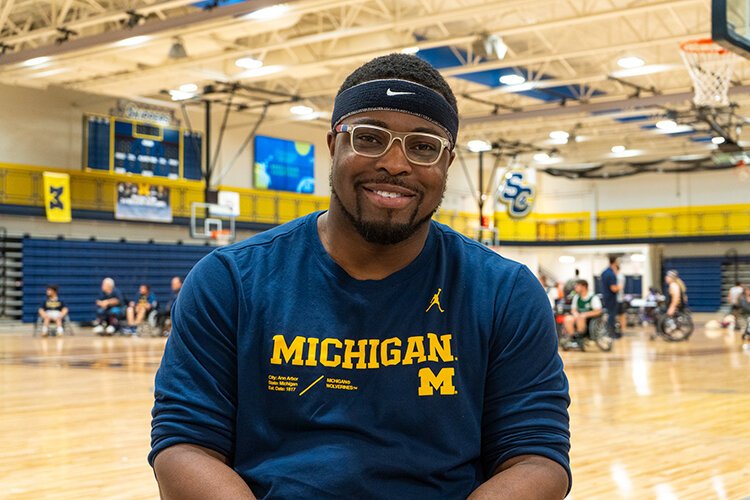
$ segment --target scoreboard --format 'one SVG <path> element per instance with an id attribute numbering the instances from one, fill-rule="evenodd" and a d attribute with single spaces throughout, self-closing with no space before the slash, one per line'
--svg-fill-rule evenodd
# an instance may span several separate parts
<path id="1" fill-rule="evenodd" d="M 84 164 L 87 169 L 110 171 L 117 173 L 131 173 L 151 177 L 162 177 L 172 179 L 202 180 L 201 162 L 202 156 L 202 135 L 198 132 L 191 131 L 174 126 L 113 116 L 84 115 Z"/>

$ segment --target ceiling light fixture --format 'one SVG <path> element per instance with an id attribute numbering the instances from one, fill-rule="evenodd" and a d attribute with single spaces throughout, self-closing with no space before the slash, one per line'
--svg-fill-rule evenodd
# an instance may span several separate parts
<path id="1" fill-rule="evenodd" d="M 549 137 L 554 140 L 559 141 L 563 141 L 567 142 L 570 136 L 571 135 L 567 132 L 562 130 L 557 130 L 549 133 Z"/>
<path id="2" fill-rule="evenodd" d="M 118 41 L 114 45 L 118 47 L 131 47 L 139 45 L 144 43 L 151 38 L 147 36 L 135 36 Z"/>
<path id="3" fill-rule="evenodd" d="M 50 61 L 50 57 L 44 56 L 40 57 L 29 59 L 23 62 L 23 66 L 31 67 L 35 67 L 40 66 Z"/>
<path id="4" fill-rule="evenodd" d="M 622 145 L 616 145 L 611 148 L 611 152 L 615 154 L 620 154 L 624 153 L 627 149 L 626 146 Z"/>
<path id="5" fill-rule="evenodd" d="M 312 114 L 314 111 L 314 109 L 308 106 L 304 105 L 295 105 L 290 108 L 290 112 L 295 115 L 299 115 L 300 116 Z"/>
<path id="6" fill-rule="evenodd" d="M 516 74 L 507 74 L 499 77 L 499 82 L 505 85 L 512 86 L 523 84 L 527 80 L 523 76 Z"/>
<path id="7" fill-rule="evenodd" d="M 255 69 L 259 68 L 263 66 L 263 62 L 257 59 L 250 57 L 243 57 L 235 60 L 235 66 L 246 69 Z"/>
<path id="8" fill-rule="evenodd" d="M 716 137 L 712 137 L 711 141 L 713 144 L 718 145 L 722 144 L 726 142 L 725 138 L 720 136 L 714 136 Z"/>
<path id="9" fill-rule="evenodd" d="M 180 85 L 178 89 L 180 92 L 193 93 L 197 92 L 198 88 L 197 84 L 192 83 L 188 83 L 186 84 Z"/>
<path id="10" fill-rule="evenodd" d="M 642 58 L 635 56 L 625 56 L 618 59 L 617 63 L 621 68 L 628 69 L 637 68 L 642 66 L 646 63 Z"/>
<path id="11" fill-rule="evenodd" d="M 533 155 L 534 162 L 535 161 L 541 163 L 546 163 L 550 162 L 551 158 L 549 154 L 544 152 L 540 152 Z"/>
<path id="12" fill-rule="evenodd" d="M 412 46 L 410 47 L 406 47 L 401 50 L 401 53 L 411 55 L 413 55 L 419 52 L 420 48 L 416 46 Z"/>
<path id="13" fill-rule="evenodd" d="M 668 119 L 663 119 L 665 120 L 661 120 L 656 123 L 656 127 L 661 130 L 668 131 L 669 131 L 673 130 L 677 128 L 677 124 L 674 120 Z"/>
<path id="14" fill-rule="evenodd" d="M 467 144 L 468 149 L 472 152 L 484 152 L 492 150 L 492 145 L 487 141 L 481 140 L 475 139 L 477 140 L 470 140 Z"/>

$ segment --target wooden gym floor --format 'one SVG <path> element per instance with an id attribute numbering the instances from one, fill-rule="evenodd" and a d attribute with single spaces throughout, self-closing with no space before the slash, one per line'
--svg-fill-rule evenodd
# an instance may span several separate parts
<path id="1" fill-rule="evenodd" d="M 750 346 L 743 346 L 739 336 L 700 327 L 688 342 L 672 344 L 648 338 L 649 328 L 632 328 L 611 352 L 562 352 L 571 386 L 572 464 L 575 479 L 570 499 L 750 499 Z M 31 325 L 13 333 L 0 335 L 0 436 L 3 452 L 0 456 L 0 499 L 71 499 L 94 498 L 158 499 L 157 487 L 147 460 L 153 380 L 164 345 L 164 339 L 95 337 L 80 328 L 77 337 L 31 338 Z"/>

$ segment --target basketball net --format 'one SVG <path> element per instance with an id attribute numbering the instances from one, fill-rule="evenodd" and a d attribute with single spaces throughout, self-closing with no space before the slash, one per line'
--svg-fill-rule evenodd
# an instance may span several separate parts
<path id="1" fill-rule="evenodd" d="M 726 49 L 716 44 L 710 39 L 699 39 L 684 42 L 680 44 L 681 54 L 694 84 L 694 94 L 693 101 L 696 106 L 713 108 L 729 106 L 728 92 L 731 81 L 735 56 Z"/>

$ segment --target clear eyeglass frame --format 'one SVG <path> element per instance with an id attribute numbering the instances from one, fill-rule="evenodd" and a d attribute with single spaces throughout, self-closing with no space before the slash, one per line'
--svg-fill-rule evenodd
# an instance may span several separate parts
<path id="1" fill-rule="evenodd" d="M 343 124 L 339 124 L 334 128 L 334 132 L 339 133 L 348 133 L 350 138 L 350 146 L 355 153 L 361 156 L 372 158 L 378 158 L 386 154 L 390 149 L 396 139 L 400 140 L 402 150 L 406 158 L 412 163 L 422 166 L 431 166 L 437 163 L 445 150 L 450 150 L 451 143 L 448 139 L 432 134 L 421 132 L 398 132 L 386 128 L 368 124 L 357 124 L 353 125 Z M 355 145 L 355 130 L 363 128 L 383 132 L 388 134 L 389 139 L 383 151 L 378 153 L 370 153 L 359 151 Z M 406 146 L 406 142 L 409 137 L 422 137 L 426 139 L 435 140 L 440 144 L 440 148 L 434 160 L 428 161 L 413 158 Z"/>

